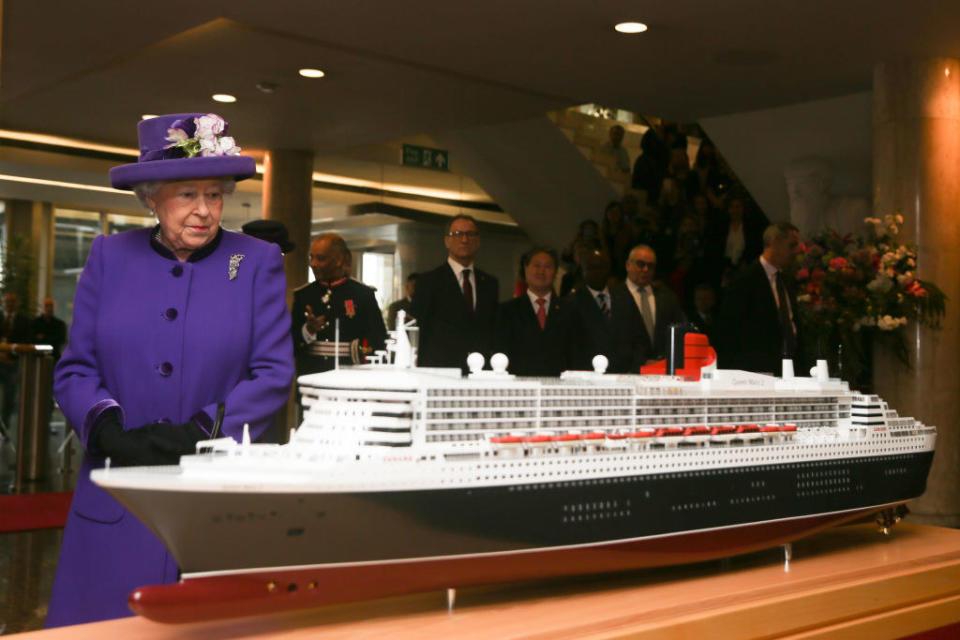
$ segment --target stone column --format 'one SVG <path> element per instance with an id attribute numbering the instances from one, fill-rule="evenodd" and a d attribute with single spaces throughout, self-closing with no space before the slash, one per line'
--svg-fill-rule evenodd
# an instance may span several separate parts
<path id="1" fill-rule="evenodd" d="M 284 256 L 287 285 L 287 307 L 292 306 L 293 291 L 307 282 L 307 274 L 312 212 L 312 186 L 313 156 L 312 152 L 300 150 L 271 150 L 266 152 L 264 162 L 264 182 L 262 195 L 263 209 L 263 218 L 282 222 L 288 230 L 291 241 L 296 244 L 295 249 Z M 280 442 L 287 442 L 290 428 L 296 426 L 297 408 L 295 397 L 297 391 L 295 382 L 291 390 L 291 396 L 285 407 L 279 410 L 274 422 L 274 428 Z"/>
<path id="2" fill-rule="evenodd" d="M 905 218 L 902 238 L 918 246 L 918 277 L 937 283 L 948 296 L 947 311 L 942 330 L 936 331 L 910 325 L 907 338 L 913 368 L 906 368 L 882 348 L 876 352 L 875 379 L 877 392 L 903 415 L 912 415 L 939 429 L 933 467 L 924 496 L 910 505 L 913 520 L 941 526 L 960 527 L 960 332 L 960 109 L 960 60 L 943 58 L 878 64 L 874 71 L 873 133 L 874 137 L 874 212 L 878 217 L 899 211 Z"/>
<path id="3" fill-rule="evenodd" d="M 263 218 L 279 221 L 285 225 L 296 248 L 284 257 L 288 289 L 287 304 L 292 304 L 292 293 L 294 289 L 306 283 L 311 226 L 313 153 L 301 150 L 271 150 L 266 152 L 264 161 Z"/>
<path id="4" fill-rule="evenodd" d="M 7 220 L 8 246 L 18 245 L 20 251 L 30 256 L 29 266 L 30 272 L 30 279 L 27 298 L 21 301 L 21 311 L 29 316 L 39 314 L 39 302 L 52 292 L 54 221 L 53 208 L 50 202 L 20 200 L 7 200 Z"/>

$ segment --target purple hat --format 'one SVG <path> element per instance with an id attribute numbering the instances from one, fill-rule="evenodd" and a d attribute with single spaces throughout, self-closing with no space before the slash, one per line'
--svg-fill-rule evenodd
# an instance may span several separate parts
<path id="1" fill-rule="evenodd" d="M 140 154 L 138 162 L 114 167 L 109 172 L 113 188 L 131 190 L 135 184 L 150 181 L 182 180 L 195 178 L 232 177 L 240 181 L 256 174 L 256 166 L 254 158 L 239 155 L 240 149 L 231 137 L 226 135 L 227 123 L 220 117 L 214 114 L 191 113 L 162 115 L 139 121 L 138 128 Z"/>

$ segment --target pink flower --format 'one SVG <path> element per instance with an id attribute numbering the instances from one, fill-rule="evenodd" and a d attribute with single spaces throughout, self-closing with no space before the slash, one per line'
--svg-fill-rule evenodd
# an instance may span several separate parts
<path id="1" fill-rule="evenodd" d="M 829 264 L 829 268 L 835 270 L 843 269 L 847 267 L 849 263 L 845 258 L 839 256 L 830 260 Z"/>
<path id="2" fill-rule="evenodd" d="M 810 274 L 808 268 L 801 268 L 796 275 L 797 280 L 806 280 Z"/>

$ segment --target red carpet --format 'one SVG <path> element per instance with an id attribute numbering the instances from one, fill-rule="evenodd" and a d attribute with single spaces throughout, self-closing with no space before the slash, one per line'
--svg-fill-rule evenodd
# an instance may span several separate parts
<path id="1" fill-rule="evenodd" d="M 0 496 L 0 533 L 26 530 L 64 527 L 67 518 L 72 492 L 49 492 L 34 494 L 8 495 Z"/>

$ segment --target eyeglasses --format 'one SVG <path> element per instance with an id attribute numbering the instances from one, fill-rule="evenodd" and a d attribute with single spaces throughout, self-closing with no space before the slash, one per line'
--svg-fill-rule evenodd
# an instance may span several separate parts
<path id="1" fill-rule="evenodd" d="M 649 262 L 638 260 L 634 260 L 633 263 L 638 269 L 650 269 L 652 270 L 656 268 L 656 262 Z"/>
<path id="2" fill-rule="evenodd" d="M 458 239 L 472 239 L 476 238 L 480 235 L 478 231 L 452 231 L 447 233 L 447 237 Z"/>

